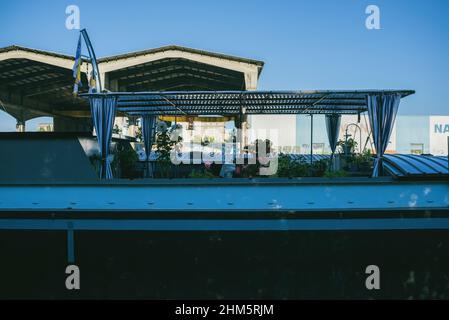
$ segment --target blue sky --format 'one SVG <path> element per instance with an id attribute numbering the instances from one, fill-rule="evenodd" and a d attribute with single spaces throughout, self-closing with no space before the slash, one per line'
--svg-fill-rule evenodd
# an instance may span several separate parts
<path id="1" fill-rule="evenodd" d="M 404 100 L 400 108 L 400 114 L 430 114 L 449 115 L 447 96 L 449 81 L 449 0 L 373 0 L 255 1 L 251 0 L 239 1 L 187 1 L 132 0 L 124 1 L 60 1 L 1 0 L 0 5 L 0 47 L 14 44 L 74 55 L 78 32 L 65 29 L 66 5 L 77 4 L 81 12 L 81 27 L 87 28 L 98 56 L 103 56 L 156 47 L 169 44 L 175 44 L 262 60 L 267 62 L 260 78 L 259 89 L 379 89 L 388 88 L 417 90 L 417 94 Z M 365 9 L 370 3 L 380 7 L 381 30 L 369 30 L 365 28 Z M 16 121 L 0 112 L 0 131 L 14 130 Z M 30 129 L 43 119 L 38 119 L 27 125 Z"/>

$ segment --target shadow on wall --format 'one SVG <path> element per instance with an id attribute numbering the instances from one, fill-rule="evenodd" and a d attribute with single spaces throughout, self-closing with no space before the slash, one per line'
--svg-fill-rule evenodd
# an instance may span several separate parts
<path id="1" fill-rule="evenodd" d="M 79 135 L 74 133 L 36 132 L 27 132 L 25 133 L 0 133 L 0 164 L 0 179 L 9 181 L 18 180 L 30 180 L 34 179 L 55 180 L 64 179 L 68 180 L 91 179 L 97 179 L 96 174 L 87 157 L 78 139 Z"/>

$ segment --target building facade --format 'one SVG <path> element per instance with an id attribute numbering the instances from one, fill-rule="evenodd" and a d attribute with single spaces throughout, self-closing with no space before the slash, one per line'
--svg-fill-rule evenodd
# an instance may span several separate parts
<path id="1" fill-rule="evenodd" d="M 449 120 L 449 116 L 443 116 L 431 115 L 427 116 L 407 115 L 398 115 L 387 149 L 387 153 L 448 155 Z M 276 128 L 279 130 L 278 145 L 280 151 L 306 154 L 310 153 L 312 144 L 314 154 L 327 154 L 331 152 L 326 131 L 324 116 L 317 115 L 313 116 L 313 139 L 311 139 L 311 117 L 307 115 L 300 115 L 296 116 L 281 116 L 277 119 L 267 118 L 253 118 L 252 127 L 259 129 L 272 129 Z M 368 117 L 362 115 L 360 119 L 356 116 L 342 116 L 339 140 L 345 140 L 346 135 L 357 142 L 356 152 L 366 149 L 373 149 Z"/>

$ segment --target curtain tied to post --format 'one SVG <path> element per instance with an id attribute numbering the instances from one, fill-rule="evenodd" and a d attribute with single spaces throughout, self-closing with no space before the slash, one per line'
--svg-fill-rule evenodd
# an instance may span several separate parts
<path id="1" fill-rule="evenodd" d="M 367 103 L 368 113 L 374 144 L 376 151 L 376 157 L 374 161 L 374 167 L 372 177 L 378 177 L 382 169 L 382 158 L 388 145 L 390 136 L 392 132 L 401 97 L 401 94 L 375 94 L 367 96 Z"/>
<path id="2" fill-rule="evenodd" d="M 94 96 L 89 98 L 93 123 L 94 125 L 100 150 L 101 163 L 100 172 L 100 179 L 112 179 L 113 177 L 109 155 L 109 148 L 112 137 L 112 133 L 115 119 L 116 109 L 116 96 Z"/>
<path id="3" fill-rule="evenodd" d="M 144 144 L 147 164 L 147 177 L 152 177 L 153 173 L 152 174 L 152 169 L 149 163 L 148 162 L 150 158 L 151 152 L 152 147 L 154 138 L 156 121 L 156 116 L 150 115 L 143 115 L 141 120 L 143 121 L 141 122 L 142 128 L 142 136 Z"/>
<path id="4" fill-rule="evenodd" d="M 336 148 L 338 141 L 339 132 L 340 128 L 341 116 L 340 114 L 326 114 L 325 116 L 326 128 L 329 142 L 331 150 L 331 163 L 333 168 L 333 160 L 336 149 Z"/>

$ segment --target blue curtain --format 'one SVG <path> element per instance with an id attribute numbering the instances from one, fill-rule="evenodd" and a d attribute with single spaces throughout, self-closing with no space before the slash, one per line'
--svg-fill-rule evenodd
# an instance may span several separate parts
<path id="1" fill-rule="evenodd" d="M 150 165 L 149 160 L 153 143 L 155 131 L 156 120 L 156 116 L 150 115 L 144 115 L 141 120 L 142 120 L 141 124 L 142 128 L 142 136 L 145 148 L 146 159 L 147 163 L 147 177 L 151 177 L 153 176 L 153 172 L 151 164 Z"/>
<path id="2" fill-rule="evenodd" d="M 92 117 L 100 149 L 101 162 L 100 175 L 100 179 L 112 179 L 113 177 L 110 161 L 108 157 L 109 155 L 109 148 L 112 137 L 112 133 L 115 119 L 116 109 L 116 97 L 110 96 L 95 96 L 90 98 L 90 104 Z"/>
<path id="3" fill-rule="evenodd" d="M 376 151 L 376 157 L 374 163 L 373 177 L 378 177 L 382 172 L 382 158 L 388 145 L 390 136 L 392 132 L 401 97 L 401 94 L 376 94 L 367 96 L 367 103 L 369 119 L 373 137 L 374 144 Z"/>
<path id="4" fill-rule="evenodd" d="M 331 161 L 332 167 L 333 169 L 333 161 L 334 155 L 338 141 L 340 126 L 341 119 L 341 115 L 337 114 L 326 114 L 325 119 L 326 126 L 328 138 L 330 146 L 332 152 L 331 157 Z"/>

